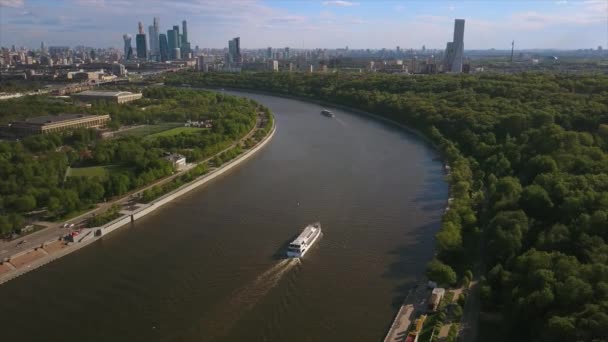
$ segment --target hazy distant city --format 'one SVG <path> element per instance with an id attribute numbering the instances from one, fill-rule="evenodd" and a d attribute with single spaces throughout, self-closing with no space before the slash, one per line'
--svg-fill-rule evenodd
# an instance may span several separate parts
<path id="1" fill-rule="evenodd" d="M 5 80 L 34 80 L 47 81 L 76 80 L 94 83 L 113 81 L 131 72 L 135 75 L 151 75 L 165 71 L 172 71 L 182 68 L 193 68 L 198 71 L 207 72 L 273 71 L 306 72 L 327 72 L 331 71 L 395 73 L 404 74 L 467 73 L 490 71 L 513 72 L 528 70 L 569 70 L 574 72 L 585 71 L 587 65 L 570 62 L 578 60 L 587 62 L 598 61 L 607 56 L 603 47 L 598 45 L 595 49 L 559 50 L 517 50 L 516 41 L 511 41 L 511 50 L 469 50 L 465 49 L 466 35 L 466 19 L 454 19 L 453 39 L 442 49 L 428 48 L 424 45 L 416 48 L 351 49 L 347 46 L 333 49 L 302 49 L 287 47 L 269 47 L 257 49 L 242 49 L 240 36 L 227 41 L 226 48 L 221 49 L 192 46 L 188 32 L 188 21 L 184 20 L 165 31 L 161 27 L 161 17 L 154 17 L 151 25 L 147 27 L 140 21 L 137 25 L 137 34 L 124 33 L 122 37 L 123 48 L 94 48 L 83 45 L 73 46 L 58 46 L 42 41 L 38 50 L 15 46 L 1 48 L 0 66 L 2 70 L 0 76 Z"/>

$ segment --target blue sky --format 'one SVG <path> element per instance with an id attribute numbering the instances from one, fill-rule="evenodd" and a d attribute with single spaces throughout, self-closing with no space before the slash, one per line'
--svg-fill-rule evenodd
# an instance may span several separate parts
<path id="1" fill-rule="evenodd" d="M 161 29 L 165 31 L 185 18 L 188 22 L 190 42 L 201 47 L 224 47 L 230 38 L 240 35 L 243 48 L 273 47 L 314 48 L 331 48 L 348 46 L 352 48 L 419 48 L 424 44 L 428 48 L 443 48 L 452 37 L 453 19 L 465 18 L 465 49 L 486 48 L 508 49 L 513 39 L 517 48 L 558 48 L 562 49 L 608 47 L 608 0 L 604 0 L 470 1 L 451 1 L 429 0 L 425 1 L 339 0 L 330 1 L 280 0 L 11 0 L 0 0 L 0 47 L 11 45 L 37 47 L 43 40 L 48 45 L 85 45 L 97 47 L 121 46 L 123 33 L 137 34 L 137 21 L 142 21 L 147 30 L 154 16 L 160 17 Z"/>

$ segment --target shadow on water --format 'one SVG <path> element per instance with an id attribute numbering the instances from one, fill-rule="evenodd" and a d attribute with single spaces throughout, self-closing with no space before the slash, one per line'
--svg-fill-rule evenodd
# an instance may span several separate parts
<path id="1" fill-rule="evenodd" d="M 399 280 L 401 282 L 395 288 L 393 292 L 393 298 L 391 302 L 393 309 L 398 309 L 405 299 L 412 288 L 418 284 L 424 277 L 424 271 L 427 263 L 432 256 L 434 245 L 434 239 L 425 239 L 429 235 L 428 230 L 437 231 L 440 224 L 440 220 L 434 220 L 434 221 L 416 228 L 414 233 L 409 234 L 407 244 L 398 247 L 388 252 L 397 259 L 390 263 L 386 271 L 383 275 L 385 277 Z"/>

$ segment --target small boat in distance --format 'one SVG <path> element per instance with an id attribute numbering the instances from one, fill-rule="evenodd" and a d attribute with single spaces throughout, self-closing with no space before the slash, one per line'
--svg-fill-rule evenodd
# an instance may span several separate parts
<path id="1" fill-rule="evenodd" d="M 335 116 L 331 111 L 324 109 L 321 112 L 322 115 L 329 117 L 333 117 Z"/>
<path id="2" fill-rule="evenodd" d="M 287 251 L 287 257 L 292 258 L 299 258 L 304 256 L 307 251 L 311 248 L 321 235 L 321 226 L 320 222 L 309 224 L 309 225 L 305 227 L 301 234 L 294 240 L 289 244 Z"/>

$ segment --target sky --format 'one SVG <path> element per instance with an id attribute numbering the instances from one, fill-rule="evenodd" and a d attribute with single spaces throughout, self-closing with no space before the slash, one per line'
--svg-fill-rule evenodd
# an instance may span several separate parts
<path id="1" fill-rule="evenodd" d="M 454 18 L 465 19 L 465 49 L 510 49 L 511 41 L 515 40 L 516 49 L 547 48 L 568 49 L 608 47 L 608 0 L 508 0 L 445 1 L 435 0 L 417 1 L 347 0 L 137 0 L 0 0 L 0 46 L 15 46 L 39 47 L 42 40 L 48 46 L 57 45 L 103 47 L 121 47 L 123 33 L 136 34 L 138 22 L 142 20 L 146 32 L 154 17 L 160 17 L 161 33 L 187 19 L 191 46 L 219 48 L 226 47 L 229 39 L 240 36 L 242 48 L 288 47 L 295 48 L 394 48 L 398 45 L 402 48 L 445 48 L 446 42 L 452 40 Z"/>

